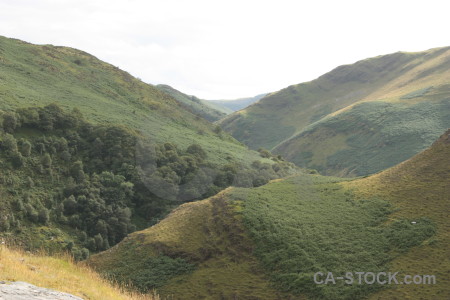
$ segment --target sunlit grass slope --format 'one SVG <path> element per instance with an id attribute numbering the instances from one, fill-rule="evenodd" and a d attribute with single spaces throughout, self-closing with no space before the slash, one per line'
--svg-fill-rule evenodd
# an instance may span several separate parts
<path id="1" fill-rule="evenodd" d="M 0 37 L 0 110 L 11 111 L 18 107 L 44 106 L 54 102 L 65 108 L 78 108 L 88 120 L 103 124 L 122 124 L 138 130 L 145 136 L 157 143 L 171 142 L 185 148 L 194 142 L 201 145 L 208 152 L 210 161 L 226 163 L 228 157 L 234 157 L 241 161 L 254 160 L 258 157 L 257 153 L 249 151 L 242 145 L 227 134 L 214 132 L 214 127 L 207 121 L 188 110 L 181 103 L 152 85 L 147 84 L 114 66 L 104 62 L 85 52 L 71 48 L 48 45 L 34 45 L 19 40 Z"/>
<path id="2" fill-rule="evenodd" d="M 328 175 L 354 176 L 367 175 L 383 170 L 408 159 L 426 148 L 438 138 L 440 134 L 450 127 L 450 96 L 450 85 L 434 88 L 421 97 L 421 101 L 406 99 L 397 102 L 371 101 L 362 103 L 340 113 L 323 119 L 305 128 L 301 133 L 278 146 L 274 152 L 282 154 L 300 166 L 317 169 L 321 174 Z"/>
<path id="3" fill-rule="evenodd" d="M 26 253 L 22 251 L 10 249 L 3 245 L 0 245 L 0 280 L 5 281 L 24 281 L 40 287 L 52 289 L 63 292 L 69 293 L 85 299 L 98 300 L 156 300 L 160 297 L 125 291 L 117 285 L 113 285 L 109 282 L 101 278 L 98 274 L 82 264 L 76 264 L 68 257 L 51 257 L 43 255 Z"/>
<path id="4" fill-rule="evenodd" d="M 437 284 L 430 286 L 417 285 L 405 286 L 397 286 L 393 291 L 384 291 L 375 295 L 372 299 L 450 299 L 450 255 L 449 251 L 450 239 L 450 186 L 448 182 L 450 175 L 450 131 L 447 131 L 432 147 L 403 163 L 378 174 L 365 178 L 344 183 L 360 197 L 376 196 L 388 199 L 398 210 L 391 216 L 391 220 L 402 218 L 415 219 L 424 215 L 430 217 L 437 225 L 437 230 L 435 236 L 427 242 L 405 254 L 397 257 L 392 263 L 392 269 L 402 271 L 407 274 L 434 274 L 437 278 Z"/>
<path id="5" fill-rule="evenodd" d="M 450 47 L 414 53 L 401 52 L 363 60 L 351 65 L 341 66 L 312 81 L 292 86 L 267 96 L 257 103 L 227 117 L 220 122 L 222 127 L 240 141 L 255 149 L 264 147 L 282 155 L 300 165 L 318 169 L 325 174 L 340 175 L 364 175 L 373 173 L 396 164 L 423 150 L 444 130 L 450 126 L 450 92 L 448 83 L 450 79 Z"/>
<path id="6" fill-rule="evenodd" d="M 121 243 L 107 251 L 91 257 L 88 262 L 103 273 L 123 282 L 131 281 L 138 289 L 145 290 L 156 288 L 162 296 L 169 296 L 175 299 L 285 299 L 281 294 L 270 287 L 270 283 L 264 274 L 257 261 L 252 255 L 252 245 L 240 221 L 241 217 L 237 212 L 240 208 L 226 203 L 226 198 L 230 188 L 207 200 L 184 204 L 175 210 L 165 219 L 158 224 L 143 231 L 133 233 Z"/>

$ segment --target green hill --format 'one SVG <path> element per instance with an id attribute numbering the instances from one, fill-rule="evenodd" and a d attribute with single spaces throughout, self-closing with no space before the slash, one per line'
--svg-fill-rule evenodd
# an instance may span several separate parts
<path id="1" fill-rule="evenodd" d="M 439 134 L 450 126 L 449 94 L 450 62 L 450 48 L 438 48 L 422 52 L 412 53 L 400 52 L 363 60 L 351 65 L 341 66 L 313 81 L 292 86 L 275 93 L 270 94 L 254 105 L 228 116 L 219 123 L 222 127 L 236 138 L 254 149 L 264 147 L 280 154 L 299 165 L 317 169 L 324 174 L 344 176 L 367 175 L 397 164 L 426 148 Z"/>
<path id="2" fill-rule="evenodd" d="M 231 113 L 245 108 L 250 105 L 258 101 L 267 95 L 268 94 L 261 94 L 254 97 L 243 98 L 232 100 L 207 100 L 208 103 L 211 103 L 216 105 L 225 109 L 227 113 Z"/>
<path id="3" fill-rule="evenodd" d="M 448 216 L 450 205 L 449 187 L 447 181 L 450 175 L 450 129 L 428 149 L 408 160 L 394 167 L 372 176 L 344 183 L 345 187 L 351 189 L 357 197 L 364 198 L 370 196 L 382 197 L 390 202 L 397 209 L 389 218 L 390 222 L 394 222 L 399 219 L 405 218 L 416 221 L 423 216 L 430 218 L 436 225 L 436 234 L 426 242 L 406 253 L 395 258 L 391 263 L 391 269 L 400 270 L 406 274 L 434 274 L 437 279 L 437 284 L 432 286 L 416 285 L 404 285 L 396 286 L 395 290 L 385 290 L 375 295 L 370 299 L 395 299 L 394 296 L 405 299 L 448 299 L 450 295 L 450 280 L 447 273 L 450 268 L 450 262 L 448 254 L 448 246 L 450 242 L 450 224 Z M 406 245 L 413 236 L 404 236 L 403 241 Z"/>
<path id="4" fill-rule="evenodd" d="M 194 96 L 190 96 L 183 93 L 167 85 L 157 85 L 156 87 L 162 91 L 168 94 L 181 103 L 184 104 L 187 109 L 191 111 L 195 114 L 202 117 L 211 122 L 216 121 L 224 117 L 227 113 L 223 112 L 223 109 L 212 104 L 208 101 L 200 99 Z"/>
<path id="5" fill-rule="evenodd" d="M 411 297 L 426 299 L 447 299 L 450 295 L 447 272 L 450 266 L 447 253 L 450 224 L 446 215 L 450 207 L 447 181 L 450 171 L 448 161 L 450 146 L 449 131 L 429 149 L 406 162 L 377 175 L 352 181 L 317 175 L 300 175 L 278 180 L 257 188 L 229 188 L 218 195 L 200 202 L 184 204 L 155 226 L 132 234 L 109 251 L 91 257 L 89 263 L 101 272 L 121 282 L 131 282 L 142 291 L 156 288 L 162 296 L 175 295 L 173 299 L 233 299 L 330 299 L 399 299 Z M 430 274 L 437 276 L 437 285 L 385 285 L 357 284 L 355 271 L 373 272 L 399 272 L 399 282 L 408 274 Z M 353 271 L 354 284 L 346 284 L 336 279 L 337 284 L 319 285 L 313 283 L 314 274 L 331 272 L 337 277 Z"/>
<path id="6" fill-rule="evenodd" d="M 251 151 L 208 121 L 192 113 L 174 98 L 114 67 L 78 50 L 62 47 L 32 45 L 21 41 L 0 37 L 0 237 L 29 250 L 44 249 L 53 252 L 70 251 L 76 259 L 86 258 L 89 254 L 106 249 L 117 243 L 129 233 L 156 223 L 175 207 L 185 202 L 207 198 L 230 186 L 261 186 L 270 180 L 298 172 L 294 165 L 266 152 Z"/>
<path id="7" fill-rule="evenodd" d="M 217 131 L 209 122 L 187 110 L 185 106 L 167 94 L 155 87 L 145 83 L 114 66 L 101 61 L 89 54 L 82 51 L 66 47 L 58 47 L 50 45 L 34 45 L 18 40 L 0 37 L 0 110 L 9 111 L 22 107 L 41 106 L 56 103 L 63 108 L 78 108 L 86 119 L 97 124 L 122 124 L 138 130 L 140 134 L 157 143 L 172 142 L 185 149 L 195 141 L 205 149 L 211 161 L 227 163 L 227 157 L 233 157 L 241 161 L 251 162 L 259 157 L 257 152 L 247 151 L 245 147 L 225 133 Z"/>

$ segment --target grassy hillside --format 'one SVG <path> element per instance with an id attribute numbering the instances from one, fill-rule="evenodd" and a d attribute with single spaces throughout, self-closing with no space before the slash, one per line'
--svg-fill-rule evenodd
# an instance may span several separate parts
<path id="1" fill-rule="evenodd" d="M 226 190 L 207 200 L 184 204 L 175 210 L 165 219 L 156 225 L 143 231 L 133 233 L 125 240 L 108 251 L 91 257 L 88 263 L 107 275 L 112 277 L 120 282 L 126 282 L 130 281 L 142 291 L 155 288 L 164 296 L 176 299 L 285 299 L 282 294 L 274 290 L 257 261 L 252 255 L 252 244 L 241 223 L 241 216 L 236 212 L 236 208 L 227 204 L 225 200 L 230 190 Z"/>
<path id="2" fill-rule="evenodd" d="M 1 267 L 0 278 L 1 281 L 24 281 L 40 287 L 48 288 L 67 293 L 80 297 L 84 299 L 99 300 L 109 299 L 114 300 L 158 300 L 159 296 L 146 295 L 125 291 L 117 285 L 113 285 L 109 282 L 103 279 L 96 273 L 89 268 L 83 265 L 74 263 L 69 256 L 52 257 L 41 254 L 32 255 L 19 250 L 15 250 L 8 248 L 4 245 L 0 245 L 0 263 Z"/>
<path id="3" fill-rule="evenodd" d="M 50 45 L 34 45 L 18 40 L 0 37 L 0 110 L 9 111 L 22 107 L 41 106 L 56 103 L 64 108 L 78 108 L 88 120 L 98 124 L 121 124 L 137 130 L 144 136 L 156 143 L 163 143 L 169 141 L 184 148 L 195 142 L 201 145 L 209 155 L 208 159 L 214 162 L 227 163 L 227 158 L 231 157 L 250 163 L 259 156 L 256 152 L 247 151 L 245 147 L 225 133 L 217 131 L 209 122 L 187 110 L 184 105 L 154 86 L 145 83 L 114 66 L 101 61 L 89 54 L 79 50 L 65 47 L 57 47 Z"/>
<path id="4" fill-rule="evenodd" d="M 157 85 L 156 87 L 162 91 L 168 94 L 181 103 L 189 110 L 193 113 L 204 118 L 209 121 L 212 122 L 216 121 L 222 118 L 227 114 L 219 107 L 213 105 L 208 101 L 203 100 L 196 97 L 187 95 L 167 85 Z"/>
<path id="5" fill-rule="evenodd" d="M 450 210 L 450 201 L 448 179 L 450 175 L 450 129 L 428 149 L 405 162 L 378 174 L 366 178 L 345 182 L 344 186 L 352 190 L 358 198 L 372 196 L 381 197 L 389 201 L 397 209 L 390 217 L 390 222 L 394 222 L 399 219 L 406 218 L 412 220 L 416 220 L 422 216 L 428 216 L 436 225 L 436 233 L 431 239 L 401 256 L 396 257 L 391 264 L 391 269 L 400 270 L 406 274 L 434 274 L 437 278 L 437 284 L 432 286 L 408 285 L 397 286 L 393 291 L 387 290 L 376 294 L 370 299 L 394 299 L 394 295 L 399 299 L 450 299 L 450 279 L 448 275 L 450 268 L 450 259 L 448 249 L 450 242 L 450 224 L 448 214 Z"/>
<path id="6" fill-rule="evenodd" d="M 395 102 L 381 101 L 370 101 L 357 104 L 346 110 L 333 116 L 327 117 L 307 127 L 299 134 L 285 141 L 274 150 L 275 153 L 281 153 L 290 160 L 301 166 L 316 169 L 324 175 L 357 176 L 370 174 L 386 169 L 407 159 L 424 149 L 439 137 L 440 133 L 444 131 L 450 127 L 450 96 L 450 84 L 431 89 L 419 97 L 422 99 L 401 99 Z"/>
<path id="7" fill-rule="evenodd" d="M 258 101 L 267 95 L 268 94 L 261 94 L 254 97 L 236 99 L 234 100 L 209 100 L 206 102 L 216 105 L 220 107 L 223 107 L 227 114 L 243 109 L 252 104 Z"/>
<path id="8" fill-rule="evenodd" d="M 407 162 L 379 174 L 362 179 L 352 180 L 314 175 L 300 175 L 278 180 L 257 188 L 230 188 L 216 196 L 201 202 L 185 204 L 160 223 L 146 230 L 132 234 L 110 252 L 92 256 L 89 262 L 102 272 L 119 280 L 137 282 L 141 288 L 157 288 L 162 295 L 183 294 L 185 299 L 208 297 L 212 299 L 230 298 L 230 290 L 243 299 L 266 299 L 262 296 L 254 296 L 256 291 L 262 291 L 270 299 L 402 299 L 447 299 L 450 295 L 447 273 L 450 265 L 447 248 L 449 236 L 448 212 L 450 207 L 447 181 L 450 171 L 448 160 L 450 148 L 449 131 L 429 149 Z M 357 284 L 355 271 L 374 272 L 399 272 L 398 280 L 402 281 L 404 275 L 436 275 L 438 284 L 434 285 L 383 285 Z M 336 284 L 316 285 L 313 280 L 315 272 L 332 272 L 337 277 L 353 271 L 354 285 L 336 279 Z M 162 260 L 174 267 L 168 274 L 150 267 Z M 166 277 L 161 281 L 161 273 Z"/>
<path id="9" fill-rule="evenodd" d="M 195 143 L 184 149 L 173 143 L 157 144 L 150 142 L 128 127 L 117 125 L 95 125 L 85 120 L 79 110 L 65 111 L 55 104 L 43 107 L 24 108 L 0 115 L 0 237 L 7 237 L 29 250 L 44 248 L 52 252 L 70 251 L 76 259 L 85 259 L 92 253 L 108 249 L 137 228 L 146 228 L 165 216 L 170 210 L 182 203 L 206 198 L 232 185 L 241 186 L 260 186 L 272 179 L 288 175 L 297 170 L 292 164 L 264 152 L 265 156 L 248 166 L 231 157 L 226 165 L 207 162 L 208 155 L 202 147 Z"/>
<path id="10" fill-rule="evenodd" d="M 449 110 L 450 48 L 438 48 L 422 52 L 414 53 L 401 52 L 363 60 L 351 65 L 341 66 L 313 81 L 292 86 L 267 96 L 256 104 L 227 117 L 220 122 L 221 126 L 239 140 L 254 148 L 264 147 L 282 155 L 300 165 L 318 169 L 326 174 L 343 175 L 364 175 L 373 173 L 401 162 L 424 149 L 444 130 L 450 127 Z M 383 165 L 376 165 L 381 161 Z"/>

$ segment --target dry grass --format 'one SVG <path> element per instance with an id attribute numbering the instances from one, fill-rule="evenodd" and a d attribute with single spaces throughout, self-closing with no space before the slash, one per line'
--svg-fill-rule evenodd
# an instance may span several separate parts
<path id="1" fill-rule="evenodd" d="M 162 255 L 173 257 L 181 257 L 196 264 L 196 268 L 192 272 L 183 274 L 175 274 L 157 290 L 162 297 L 184 300 L 189 299 L 258 299 L 262 300 L 287 299 L 272 287 L 268 278 L 251 252 L 252 245 L 240 220 L 240 215 L 235 213 L 241 209 L 238 205 L 229 206 L 228 195 L 235 188 L 228 188 L 212 197 L 204 200 L 182 204 L 163 220 L 150 228 L 130 234 L 128 238 L 109 250 L 92 256 L 88 261 L 90 265 L 102 272 L 109 272 L 120 275 L 125 274 L 132 276 L 122 264 L 138 268 L 150 258 Z"/>
<path id="2" fill-rule="evenodd" d="M 0 280 L 15 281 L 24 281 L 34 285 L 72 294 L 85 299 L 96 300 L 94 299 L 102 300 L 106 299 L 113 300 L 156 300 L 161 299 L 157 296 L 145 295 L 126 291 L 118 286 L 113 284 L 102 278 L 94 271 L 82 264 L 76 263 L 68 256 L 52 257 L 40 254 L 33 254 L 19 250 L 13 250 L 3 245 L 0 245 Z"/>

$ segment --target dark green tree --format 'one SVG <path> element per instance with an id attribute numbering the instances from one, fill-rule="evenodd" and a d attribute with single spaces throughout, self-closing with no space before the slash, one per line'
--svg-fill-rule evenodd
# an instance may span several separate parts
<path id="1" fill-rule="evenodd" d="M 18 126 L 18 121 L 16 115 L 16 114 L 11 113 L 7 113 L 3 115 L 3 120 L 2 125 L 5 132 L 9 133 L 13 133 Z"/>
<path id="2" fill-rule="evenodd" d="M 21 154 L 25 157 L 29 157 L 31 153 L 31 150 L 32 146 L 30 142 L 26 140 L 21 144 L 20 150 Z"/>

